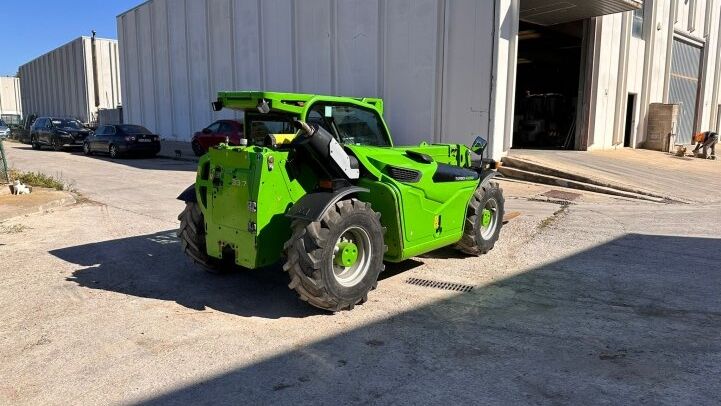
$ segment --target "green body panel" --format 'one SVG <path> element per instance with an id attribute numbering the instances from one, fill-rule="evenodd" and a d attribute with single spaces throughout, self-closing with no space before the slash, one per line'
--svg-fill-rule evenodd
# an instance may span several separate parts
<path id="1" fill-rule="evenodd" d="M 291 180 L 285 168 L 289 152 L 257 147 L 221 147 L 210 150 L 200 161 L 196 182 L 196 191 L 206 222 L 206 242 L 208 255 L 221 259 L 224 248 L 234 250 L 237 264 L 251 269 L 271 265 L 279 260 L 284 242 L 290 238 L 290 220 L 285 215 L 288 209 L 316 183 L 305 174 Z M 274 163 L 270 166 L 269 159 Z"/>
<path id="2" fill-rule="evenodd" d="M 370 203 L 375 211 L 381 212 L 381 221 L 387 232 L 385 237 L 388 250 L 385 257 L 387 261 L 396 262 L 458 242 L 462 236 L 467 206 L 478 185 L 478 180 L 435 183 L 432 179 L 439 163 L 455 164 L 460 159 L 466 160 L 466 147 L 455 145 L 426 145 L 428 146 L 386 148 L 355 146 L 347 146 L 371 174 L 376 175 L 376 179 L 361 179 L 358 185 L 369 189 L 370 193 L 361 194 L 361 199 Z M 415 170 L 421 173 L 420 179 L 415 183 L 399 182 L 388 175 L 387 170 L 389 166 Z M 429 164 L 416 162 L 404 154 L 408 149 L 434 157 L 434 162 Z"/>
<path id="3" fill-rule="evenodd" d="M 235 250 L 236 264 L 249 268 L 259 268 L 280 261 L 284 244 L 291 236 L 291 221 L 284 215 L 299 199 L 316 188 L 319 180 L 305 164 L 291 174 L 287 164 L 293 153 L 292 149 L 275 149 L 255 146 L 233 147 L 222 144 L 201 158 L 196 181 L 197 199 L 205 216 L 207 254 L 220 259 L 224 251 Z M 370 191 L 358 194 L 357 198 L 370 203 L 373 209 L 381 214 L 381 223 L 386 228 L 385 241 L 388 249 L 384 259 L 391 262 L 398 262 L 458 242 L 462 237 L 467 206 L 480 181 L 433 182 L 438 163 L 470 168 L 470 152 L 466 146 L 455 144 L 422 144 L 417 146 L 399 147 L 345 146 L 365 170 L 355 184 Z M 220 92 L 217 98 L 224 108 L 254 112 L 260 103 L 267 102 L 272 112 L 292 115 L 304 121 L 310 108 L 317 102 L 351 104 L 375 110 L 382 119 L 383 100 L 370 98 L 354 98 L 271 92 Z M 389 176 L 388 170 L 390 166 L 418 171 L 421 175 L 417 182 L 400 182 Z M 432 163 L 418 162 L 405 153 L 410 150 L 433 157 Z M 348 263 L 354 262 L 353 247 L 349 247 L 343 258 Z"/>

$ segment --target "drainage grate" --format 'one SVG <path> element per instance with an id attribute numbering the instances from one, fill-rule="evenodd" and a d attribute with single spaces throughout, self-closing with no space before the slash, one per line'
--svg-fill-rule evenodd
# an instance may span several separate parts
<path id="1" fill-rule="evenodd" d="M 438 289 L 454 291 L 466 293 L 471 291 L 475 286 L 456 283 L 446 282 L 442 282 L 429 280 L 416 278 L 410 278 L 406 280 L 406 283 L 413 285 L 424 287 L 434 288 Z"/>

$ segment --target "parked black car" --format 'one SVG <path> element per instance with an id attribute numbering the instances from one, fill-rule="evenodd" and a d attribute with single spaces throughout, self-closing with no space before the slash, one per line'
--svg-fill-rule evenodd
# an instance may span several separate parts
<path id="1" fill-rule="evenodd" d="M 67 118 L 40 117 L 35 120 L 30 130 L 30 135 L 32 148 L 38 150 L 45 146 L 49 146 L 57 151 L 61 150 L 64 146 L 82 146 L 86 138 L 91 134 L 91 130 L 87 128 L 77 119 Z"/>
<path id="2" fill-rule="evenodd" d="M 107 153 L 114 159 L 125 154 L 136 153 L 148 156 L 155 156 L 160 150 L 160 145 L 159 136 L 154 134 L 150 131 L 142 126 L 129 124 L 122 124 L 118 125 L 105 125 L 99 126 L 95 133 L 86 139 L 83 146 L 84 154 L 89 155 L 96 153 Z"/>

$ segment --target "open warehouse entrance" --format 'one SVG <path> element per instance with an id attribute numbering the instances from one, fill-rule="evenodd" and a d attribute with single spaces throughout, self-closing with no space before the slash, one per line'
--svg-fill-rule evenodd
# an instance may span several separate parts
<path id="1" fill-rule="evenodd" d="M 582 45 L 584 32 L 584 21 L 575 21 L 546 27 L 528 22 L 521 21 L 519 26 L 516 97 L 513 148 L 555 149 L 573 149 L 575 144 L 579 91 L 581 80 Z"/>

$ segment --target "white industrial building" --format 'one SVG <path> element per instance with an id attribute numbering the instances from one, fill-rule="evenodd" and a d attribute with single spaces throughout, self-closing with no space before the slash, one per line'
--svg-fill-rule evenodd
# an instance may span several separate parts
<path id="1" fill-rule="evenodd" d="M 121 105 L 121 93 L 118 54 L 118 45 L 116 40 L 82 36 L 19 67 L 19 75 L 22 92 L 22 106 L 26 115 L 67 117 L 73 117 L 87 123 L 96 122 L 99 109 L 114 109 Z"/>
<path id="2" fill-rule="evenodd" d="M 17 123 L 22 116 L 21 93 L 19 80 L 17 77 L 9 76 L 0 76 L 0 119 L 9 123 Z"/>
<path id="3" fill-rule="evenodd" d="M 125 121 L 145 125 L 170 140 L 188 141 L 192 134 L 218 118 L 235 116 L 232 112 L 212 112 L 209 105 L 218 91 L 258 89 L 384 98 L 386 103 L 386 118 L 397 144 L 412 144 L 422 141 L 469 143 L 477 133 L 489 136 L 494 157 L 502 156 L 512 148 L 612 149 L 621 146 L 658 148 L 668 135 L 646 130 L 657 103 L 678 105 L 677 114 L 660 115 L 653 120 L 677 120 L 668 127 L 678 143 L 689 143 L 693 131 L 719 128 L 719 27 L 720 0 L 567 0 L 560 2 L 533 0 L 150 0 L 118 16 L 118 28 Z"/>

